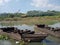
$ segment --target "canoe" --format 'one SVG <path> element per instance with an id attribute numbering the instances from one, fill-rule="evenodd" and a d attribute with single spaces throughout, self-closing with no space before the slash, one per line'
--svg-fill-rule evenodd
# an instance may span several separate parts
<path id="1" fill-rule="evenodd" d="M 47 34 L 23 34 L 22 37 L 24 40 L 25 41 L 36 42 L 40 42 L 48 36 Z"/>

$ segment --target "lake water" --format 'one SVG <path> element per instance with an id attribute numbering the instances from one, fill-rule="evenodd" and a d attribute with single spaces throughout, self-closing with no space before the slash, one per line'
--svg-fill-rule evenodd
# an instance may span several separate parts
<path id="1" fill-rule="evenodd" d="M 53 39 L 51 35 L 49 38 L 48 36 L 45 40 L 44 39 L 42 43 L 46 45 L 60 45 L 60 39 L 53 37 Z M 51 38 L 52 38 L 52 39 L 51 40 Z"/>
<path id="2" fill-rule="evenodd" d="M 48 36 L 46 39 L 41 42 L 32 42 L 28 44 L 30 45 L 60 45 L 60 39 L 59 38 L 51 37 L 53 36 Z M 17 29 L 26 30 L 24 29 L 32 30 L 33 32 L 34 28 L 34 24 L 33 26 L 29 26 L 24 24 L 22 25 L 15 26 L 15 25 L 13 26 L 19 28 Z M 18 45 L 16 44 L 13 42 L 12 42 L 5 40 L 0 40 L 0 45 Z M 0 26 L 1 27 L 7 27 L 5 26 Z"/>
<path id="3" fill-rule="evenodd" d="M 42 42 L 31 42 L 31 43 L 29 43 L 29 45 L 60 45 L 60 39 L 54 37 L 52 38 L 52 36 L 48 36 L 47 38 L 42 41 Z M 51 39 L 52 38 L 52 39 Z"/>
<path id="4" fill-rule="evenodd" d="M 15 43 L 8 40 L 0 40 L 0 45 L 17 45 Z"/>
<path id="5" fill-rule="evenodd" d="M 52 41 L 50 38 L 51 37 L 47 37 L 46 39 L 41 42 L 32 42 L 27 45 L 60 45 L 60 41 L 59 43 L 60 39 L 58 39 L 58 41 L 53 39 Z M 0 40 L 0 45 L 19 45 L 14 42 L 12 42 L 8 40 Z M 49 39 L 48 40 L 48 38 L 49 38 Z"/>
<path id="6" fill-rule="evenodd" d="M 4 40 L 0 40 L 0 45 L 12 45 L 11 42 Z"/>

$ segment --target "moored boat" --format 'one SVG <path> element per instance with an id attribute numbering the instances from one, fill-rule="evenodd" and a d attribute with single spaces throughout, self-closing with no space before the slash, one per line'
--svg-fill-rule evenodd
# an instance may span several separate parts
<path id="1" fill-rule="evenodd" d="M 36 42 L 40 42 L 48 36 L 47 34 L 23 34 L 22 37 L 24 40 L 25 41 Z"/>

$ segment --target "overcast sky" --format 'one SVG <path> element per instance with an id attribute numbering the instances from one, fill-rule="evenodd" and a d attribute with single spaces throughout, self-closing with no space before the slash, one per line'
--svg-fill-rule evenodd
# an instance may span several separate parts
<path id="1" fill-rule="evenodd" d="M 44 10 L 42 11 L 51 10 L 55 10 L 60 11 L 60 0 L 0 0 L 0 13 L 9 12 L 18 12 L 16 11 L 20 10 L 20 12 L 26 12 L 30 10 Z"/>

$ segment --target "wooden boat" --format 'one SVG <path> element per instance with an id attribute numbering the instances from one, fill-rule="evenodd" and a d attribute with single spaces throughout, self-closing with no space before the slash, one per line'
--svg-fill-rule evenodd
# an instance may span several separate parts
<path id="1" fill-rule="evenodd" d="M 37 27 L 42 28 L 46 28 L 47 29 L 55 32 L 56 31 L 60 31 L 60 28 L 56 27 L 58 28 L 49 27 L 48 25 L 42 24 L 36 24 Z"/>
<path id="2" fill-rule="evenodd" d="M 60 28 L 50 28 L 50 30 L 56 32 L 56 31 L 60 31 Z"/>
<path id="3" fill-rule="evenodd" d="M 18 30 L 18 33 L 21 34 L 34 34 L 35 32 L 36 31 L 27 30 L 23 31 L 25 30 Z"/>
<path id="4" fill-rule="evenodd" d="M 18 29 L 15 27 L 2 27 L 4 28 L 0 28 L 2 30 L 5 32 L 9 32 L 7 33 L 12 32 L 22 34 L 34 34 L 36 32 L 29 30 L 26 29 L 25 31 L 23 30 Z"/>
<path id="5" fill-rule="evenodd" d="M 5 28 L 0 28 L 2 30 L 5 32 L 13 32 L 15 28 L 13 27 L 3 27 Z"/>
<path id="6" fill-rule="evenodd" d="M 46 27 L 46 29 L 56 32 L 54 31 L 60 31 L 60 28 L 56 27 L 58 28 L 49 27 Z"/>
<path id="7" fill-rule="evenodd" d="M 34 34 L 35 32 L 36 31 L 32 31 L 27 29 L 26 30 L 22 32 L 25 34 Z"/>
<path id="8" fill-rule="evenodd" d="M 23 34 L 22 37 L 24 40 L 25 41 L 36 42 L 40 42 L 47 37 L 47 34 Z"/>
<path id="9" fill-rule="evenodd" d="M 37 27 L 44 28 L 45 26 L 45 24 L 36 24 Z"/>
<path id="10" fill-rule="evenodd" d="M 56 29 L 49 27 L 45 28 L 37 28 L 37 29 L 50 35 L 55 37 L 60 38 L 60 29 L 56 30 L 58 29 L 54 28 Z M 48 28 L 49 28 L 49 29 L 48 30 Z"/>

